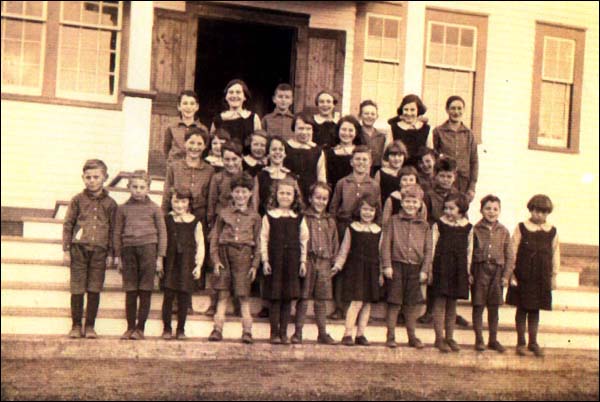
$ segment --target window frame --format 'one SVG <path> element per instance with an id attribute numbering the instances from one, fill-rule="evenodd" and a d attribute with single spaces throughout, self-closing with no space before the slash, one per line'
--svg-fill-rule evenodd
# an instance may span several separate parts
<path id="1" fill-rule="evenodd" d="M 477 66 L 476 59 L 477 61 L 477 47 L 478 31 L 477 26 L 451 23 L 446 22 L 429 20 L 427 23 L 427 39 L 425 45 L 426 53 L 425 64 L 432 67 L 450 70 L 458 70 L 468 72 L 476 72 Z M 430 59 L 429 44 L 431 43 L 432 27 L 435 24 L 442 25 L 446 27 L 451 27 L 472 29 L 474 33 L 473 43 L 475 44 L 472 49 L 472 64 L 470 68 L 462 66 L 431 62 Z M 446 45 L 445 41 L 443 45 Z"/>
<path id="2" fill-rule="evenodd" d="M 533 150 L 575 154 L 579 153 L 580 129 L 580 115 L 583 85 L 583 69 L 585 46 L 585 28 L 567 26 L 541 21 L 535 21 L 535 38 L 533 59 L 532 87 L 529 134 L 529 140 L 528 149 Z M 542 82 L 559 83 L 571 86 L 571 93 L 567 139 L 566 147 L 538 144 L 540 125 Z M 543 75 L 543 58 L 547 37 L 564 40 L 572 40 L 575 44 L 573 52 L 572 75 L 572 83 L 567 82 L 553 78 L 547 80 Z"/>

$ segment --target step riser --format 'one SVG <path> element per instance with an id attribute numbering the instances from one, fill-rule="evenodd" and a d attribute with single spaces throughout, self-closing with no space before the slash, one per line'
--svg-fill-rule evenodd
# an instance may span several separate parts
<path id="1" fill-rule="evenodd" d="M 39 222 L 31 222 L 25 221 L 23 227 L 23 237 L 27 238 L 46 239 L 62 239 L 63 225 L 59 223 Z"/>
<path id="2" fill-rule="evenodd" d="M 39 243 L 15 241 L 1 241 L 1 250 L 2 258 L 9 259 L 17 259 L 26 258 L 37 261 L 52 260 L 61 261 L 63 256 L 62 248 L 62 244 L 50 243 Z"/>

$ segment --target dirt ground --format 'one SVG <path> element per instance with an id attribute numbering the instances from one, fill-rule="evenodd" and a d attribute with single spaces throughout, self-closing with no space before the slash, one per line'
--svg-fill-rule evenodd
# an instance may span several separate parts
<path id="1" fill-rule="evenodd" d="M 152 360 L 115 360 L 97 361 L 65 359 L 28 361 L 2 360 L 2 400 L 84 400 L 88 399 L 143 400 L 253 400 L 421 400 L 428 399 L 451 400 L 457 399 L 466 400 L 598 400 L 599 392 L 598 373 L 567 371 L 538 372 L 524 371 L 481 371 L 471 368 L 450 368 L 431 365 L 415 364 L 400 365 L 373 363 L 323 362 L 306 362 L 274 363 L 251 361 L 207 361 L 179 362 Z"/>

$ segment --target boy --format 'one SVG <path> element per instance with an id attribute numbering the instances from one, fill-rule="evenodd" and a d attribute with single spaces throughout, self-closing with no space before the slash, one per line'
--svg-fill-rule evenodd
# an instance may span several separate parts
<path id="1" fill-rule="evenodd" d="M 143 170 L 136 170 L 129 179 L 128 188 L 131 194 L 130 199 L 118 207 L 113 240 L 115 255 L 115 264 L 123 277 L 123 286 L 126 293 L 126 305 L 127 329 L 120 339 L 144 340 L 144 329 L 150 308 L 151 294 L 154 287 L 154 277 L 157 269 L 162 270 L 163 258 L 166 254 L 167 242 L 166 227 L 162 211 L 148 196 L 151 181 L 147 173 Z M 136 326 L 136 310 L 138 296 L 140 300 Z"/>
<path id="2" fill-rule="evenodd" d="M 371 149 L 373 162 L 372 161 L 371 173 L 372 177 L 381 167 L 384 154 L 384 147 L 386 140 L 386 134 L 376 129 L 374 126 L 378 118 L 378 108 L 376 103 L 371 100 L 366 100 L 361 102 L 359 108 L 359 117 L 361 121 L 361 141 Z"/>
<path id="3" fill-rule="evenodd" d="M 293 89 L 288 83 L 281 83 L 276 88 L 272 100 L 276 107 L 273 112 L 264 116 L 262 122 L 262 127 L 270 136 L 274 135 L 278 135 L 282 137 L 287 141 L 295 137 L 294 136 L 291 126 L 294 115 L 291 113 L 290 108 L 293 103 Z"/>
<path id="4" fill-rule="evenodd" d="M 428 147 L 420 147 L 418 154 L 418 168 L 419 174 L 418 181 L 425 193 L 429 192 L 433 188 L 435 180 L 435 167 L 438 155 L 436 151 Z"/>
<path id="5" fill-rule="evenodd" d="M 70 279 L 72 328 L 69 334 L 70 338 L 79 338 L 84 337 L 93 339 L 97 337 L 94 327 L 99 304 L 100 293 L 104 284 L 106 267 L 112 265 L 112 234 L 117 203 L 110 197 L 103 186 L 108 177 L 106 164 L 98 159 L 91 159 L 84 162 L 82 178 L 86 187 L 84 191 L 72 198 L 68 208 L 63 227 L 63 263 L 70 266 Z M 82 322 L 84 298 L 86 291 L 88 295 L 87 304 L 85 329 L 82 329 Z"/>
<path id="6" fill-rule="evenodd" d="M 184 90 L 179 95 L 177 105 L 180 119 L 177 123 L 167 128 L 164 136 L 163 151 L 168 165 L 174 161 L 185 157 L 185 135 L 192 129 L 198 129 L 208 130 L 198 119 L 197 113 L 199 109 L 199 97 L 193 90 Z"/>
<path id="7" fill-rule="evenodd" d="M 358 202 L 364 194 L 371 194 L 378 197 L 377 216 L 381 216 L 381 200 L 379 184 L 370 176 L 371 156 L 371 152 L 368 146 L 364 145 L 359 145 L 354 148 L 350 163 L 353 169 L 352 173 L 338 181 L 335 188 L 333 197 L 330 206 L 330 214 L 334 216 L 337 220 L 338 234 L 339 238 L 343 237 L 347 227 L 351 222 L 353 212 L 356 210 Z M 334 297 L 336 305 L 336 310 L 328 317 L 331 319 L 344 319 L 344 305 L 341 299 L 341 286 L 343 274 L 337 274 L 334 283 Z"/>
<path id="8" fill-rule="evenodd" d="M 423 345 L 415 334 L 418 306 L 424 302 L 420 287 L 426 282 L 431 273 L 432 263 L 432 239 L 431 230 L 427 222 L 419 213 L 422 204 L 423 192 L 419 185 L 411 185 L 403 189 L 402 206 L 402 211 L 391 217 L 389 222 L 384 226 L 381 248 L 382 262 L 382 274 L 385 278 L 387 303 L 387 339 L 386 346 L 393 348 L 397 347 L 395 340 L 395 330 L 399 312 L 403 306 L 408 338 L 410 347 L 422 349 Z"/>

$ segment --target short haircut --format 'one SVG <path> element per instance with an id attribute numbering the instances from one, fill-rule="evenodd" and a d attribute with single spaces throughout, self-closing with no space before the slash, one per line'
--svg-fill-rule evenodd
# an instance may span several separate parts
<path id="1" fill-rule="evenodd" d="M 435 170 L 435 174 L 437 174 L 442 171 L 444 171 L 456 173 L 457 166 L 455 160 L 447 157 L 442 156 L 437 162 L 434 169 Z"/>
<path id="2" fill-rule="evenodd" d="M 311 125 L 313 129 L 313 133 L 314 133 L 316 128 L 315 126 L 316 124 L 312 115 L 306 112 L 300 112 L 295 114 L 292 121 L 291 126 L 292 131 L 295 131 L 295 128 L 298 120 L 302 120 L 305 124 L 307 124 Z"/>
<path id="3" fill-rule="evenodd" d="M 418 148 L 417 155 L 418 160 L 422 160 L 423 157 L 427 155 L 431 155 L 437 162 L 438 156 L 438 155 L 437 151 L 433 149 L 426 146 L 422 146 Z"/>
<path id="4" fill-rule="evenodd" d="M 355 146 L 352 152 L 352 156 L 353 158 L 355 154 L 362 153 L 369 153 L 367 154 L 371 155 L 371 149 L 366 145 L 359 145 Z"/>
<path id="5" fill-rule="evenodd" d="M 251 93 L 247 85 L 243 80 L 239 79 L 234 79 L 230 81 L 229 81 L 225 87 L 224 92 L 224 96 L 225 98 L 229 89 L 230 88 L 235 85 L 238 84 L 242 87 L 243 92 L 246 99 L 243 103 L 242 107 L 246 107 L 247 103 L 251 100 Z M 224 98 L 224 102 L 227 107 L 228 107 L 227 101 Z"/>
<path id="6" fill-rule="evenodd" d="M 480 204 L 480 209 L 482 210 L 487 203 L 494 202 L 498 203 L 501 207 L 501 202 L 500 198 L 492 194 L 489 194 L 487 195 L 481 199 Z"/>
<path id="7" fill-rule="evenodd" d="M 242 158 L 242 147 L 240 143 L 235 139 L 232 140 L 224 144 L 223 145 L 221 149 L 221 154 L 224 158 L 225 151 L 228 151 L 233 153 Z"/>
<path id="8" fill-rule="evenodd" d="M 380 198 L 375 195 L 376 194 L 370 193 L 365 193 L 358 199 L 355 205 L 353 212 L 353 219 L 360 221 L 360 211 L 363 204 L 366 204 L 373 208 L 375 208 L 376 212 L 373 221 L 374 223 L 378 219 L 380 212 Z"/>
<path id="9" fill-rule="evenodd" d="M 215 131 L 212 135 L 211 142 L 215 137 L 220 139 L 221 140 L 227 141 L 227 142 L 231 140 L 231 136 L 229 132 L 226 130 L 222 128 L 219 128 L 215 130 Z"/>
<path id="10" fill-rule="evenodd" d="M 553 204 L 551 200 L 547 195 L 541 194 L 537 194 L 532 197 L 527 203 L 527 207 L 530 212 L 535 210 L 543 212 L 550 213 L 553 211 Z"/>
<path id="11" fill-rule="evenodd" d="M 359 115 L 361 114 L 364 107 L 368 106 L 372 106 L 378 109 L 378 105 L 372 100 L 371 99 L 367 99 L 367 100 L 362 101 L 359 106 Z"/>
<path id="12" fill-rule="evenodd" d="M 400 181 L 402 177 L 407 176 L 414 175 L 416 179 L 416 180 L 418 184 L 419 178 L 419 177 L 417 169 L 412 166 L 408 165 L 407 166 L 403 166 L 398 173 L 398 178 Z"/>
<path id="13" fill-rule="evenodd" d="M 395 154 L 403 155 L 406 161 L 407 158 L 408 160 L 408 151 L 406 147 L 402 141 L 400 140 L 396 140 L 389 144 L 385 149 L 383 156 L 383 160 L 387 161 L 389 160 L 389 156 Z"/>
<path id="14" fill-rule="evenodd" d="M 280 207 L 277 201 L 277 192 L 279 187 L 283 185 L 287 185 L 294 188 L 294 201 L 292 204 L 291 209 L 297 214 L 301 213 L 304 209 L 304 205 L 302 197 L 302 193 L 296 180 L 289 175 L 280 180 L 276 180 L 271 187 L 271 193 L 267 205 L 268 210 Z"/>
<path id="15" fill-rule="evenodd" d="M 195 127 L 190 129 L 184 136 L 184 142 L 185 142 L 190 138 L 193 136 L 199 136 L 203 139 L 205 146 L 208 146 L 210 141 L 210 136 L 208 130 L 205 126 L 201 125 L 202 126 Z"/>
<path id="16" fill-rule="evenodd" d="M 267 154 L 268 154 L 272 143 L 275 141 L 277 141 L 281 143 L 284 147 L 285 148 L 287 144 L 285 140 L 282 136 L 278 135 L 271 135 L 273 136 L 269 136 L 267 146 Z"/>
<path id="17" fill-rule="evenodd" d="M 333 91 L 327 90 L 320 90 L 315 97 L 315 105 L 318 106 L 318 101 L 320 96 L 324 94 L 326 94 L 330 95 L 333 99 L 333 104 L 336 105 L 337 105 L 338 101 L 337 97 Z"/>
<path id="18" fill-rule="evenodd" d="M 193 97 L 198 105 L 200 102 L 198 94 L 195 91 L 191 90 L 184 90 L 179 93 L 179 94 L 177 102 L 178 106 L 180 105 L 183 98 L 183 96 Z M 194 120 L 198 118 L 198 111 L 197 111 L 194 116 Z M 181 111 L 179 114 L 181 118 Z"/>
<path id="19" fill-rule="evenodd" d="M 247 144 L 249 147 L 252 141 L 255 136 L 264 138 L 267 143 L 268 143 L 269 139 L 269 136 L 267 132 L 261 129 L 262 130 L 257 130 L 252 133 L 252 134 L 248 136 L 246 140 Z"/>
<path id="20" fill-rule="evenodd" d="M 423 201 L 424 193 L 420 185 L 416 184 L 413 185 L 410 185 L 403 188 L 402 187 L 401 194 L 403 199 L 408 197 L 415 198 L 420 199 L 418 200 Z"/>
<path id="21" fill-rule="evenodd" d="M 136 170 L 129 176 L 128 180 L 129 179 L 128 185 L 130 185 L 133 180 L 141 179 L 142 180 L 146 181 L 149 187 L 151 183 L 151 178 L 145 170 Z"/>
<path id="22" fill-rule="evenodd" d="M 107 166 L 102 160 L 98 159 L 88 159 L 84 164 L 84 165 L 82 170 L 84 174 L 86 170 L 93 169 L 101 169 L 107 177 Z"/>
<path id="23" fill-rule="evenodd" d="M 174 187 L 169 191 L 171 201 L 174 195 L 177 199 L 188 199 L 190 208 L 191 208 L 193 200 L 193 198 L 192 193 L 188 190 L 178 189 Z M 169 203 L 170 205 L 170 200 Z"/>
<path id="24" fill-rule="evenodd" d="M 344 122 L 347 122 L 353 125 L 355 130 L 355 136 L 353 140 L 353 144 L 358 145 L 362 144 L 362 138 L 361 136 L 362 128 L 359 121 L 354 116 L 350 115 L 343 116 L 338 122 L 336 129 L 337 136 L 336 137 L 336 143 L 340 143 L 339 135 L 341 127 Z"/>
<path id="25" fill-rule="evenodd" d="M 242 187 L 252 191 L 254 186 L 254 179 L 246 172 L 242 172 L 242 173 L 235 175 L 231 180 L 230 184 L 230 188 L 232 191 L 237 187 Z"/>
<path id="26" fill-rule="evenodd" d="M 417 113 L 419 116 L 424 114 L 427 110 L 427 108 L 423 103 L 419 96 L 413 94 L 409 94 L 404 97 L 401 102 L 397 110 L 397 115 L 403 115 L 402 110 L 405 105 L 415 102 L 417 106 Z"/>
<path id="27" fill-rule="evenodd" d="M 447 109 L 450 107 L 451 103 L 457 100 L 461 101 L 464 107 L 466 104 L 464 100 L 461 96 L 456 95 L 452 95 L 447 99 L 445 108 Z"/>
<path id="28" fill-rule="evenodd" d="M 450 192 L 444 199 L 444 206 L 448 202 L 454 202 L 458 208 L 460 213 L 463 215 L 465 215 L 469 208 L 469 200 L 465 194 L 458 192 Z"/>
<path id="29" fill-rule="evenodd" d="M 317 189 L 323 189 L 329 192 L 330 197 L 332 193 L 332 188 L 326 182 L 320 181 L 318 181 L 311 185 L 309 189 L 309 194 L 311 198 L 316 190 Z"/>
<path id="30" fill-rule="evenodd" d="M 291 85 L 287 83 L 281 83 L 277 85 L 274 92 L 275 94 L 279 91 L 292 91 L 293 93 L 293 89 Z"/>

